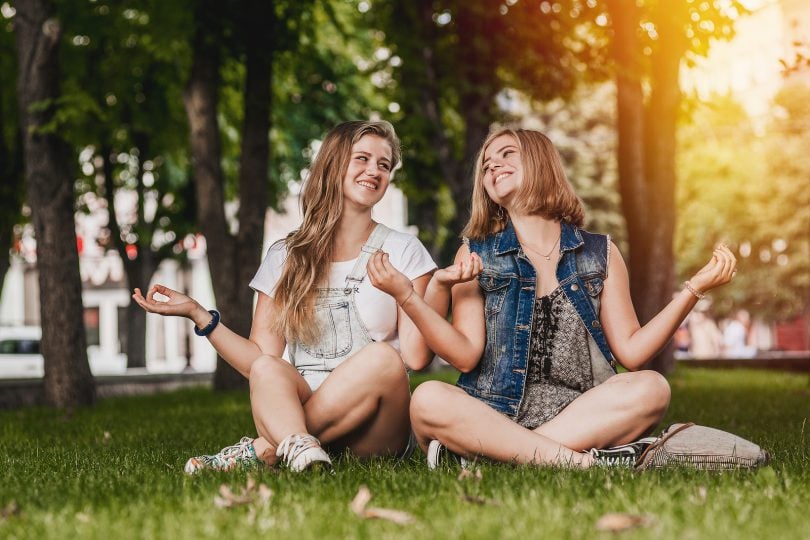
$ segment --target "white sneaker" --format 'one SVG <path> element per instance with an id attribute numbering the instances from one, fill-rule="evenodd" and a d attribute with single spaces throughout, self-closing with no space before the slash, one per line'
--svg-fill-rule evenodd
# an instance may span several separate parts
<path id="1" fill-rule="evenodd" d="M 189 459 L 184 466 L 184 472 L 191 475 L 205 469 L 212 470 L 227 471 L 239 466 L 251 466 L 259 463 L 253 444 L 253 439 L 249 437 L 243 437 L 238 443 L 224 448 L 216 454 L 196 456 Z"/>
<path id="2" fill-rule="evenodd" d="M 291 434 L 284 439 L 279 445 L 277 449 L 276 455 L 281 458 L 286 466 L 292 471 L 299 472 L 309 468 L 314 465 L 324 465 L 331 469 L 331 461 L 328 455 L 322 448 L 318 440 L 314 436 L 306 434 Z"/>
<path id="3" fill-rule="evenodd" d="M 430 470 L 435 470 L 440 467 L 446 467 L 450 465 L 451 461 L 460 465 L 462 469 L 468 468 L 469 462 L 465 457 L 456 454 L 445 447 L 439 440 L 434 439 L 429 442 L 427 453 L 427 465 Z"/>

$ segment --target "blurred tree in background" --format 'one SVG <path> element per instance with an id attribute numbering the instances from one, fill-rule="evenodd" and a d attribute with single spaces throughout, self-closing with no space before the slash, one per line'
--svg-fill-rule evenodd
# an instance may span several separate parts
<path id="1" fill-rule="evenodd" d="M 677 122 L 682 104 L 680 77 L 682 65 L 706 54 L 712 40 L 732 38 L 736 18 L 747 11 L 738 0 L 696 2 L 681 0 L 671 2 L 647 1 L 604 0 L 608 17 L 603 24 L 612 40 L 612 53 L 617 93 L 617 116 L 619 185 L 630 250 L 627 256 L 633 302 L 641 324 L 648 322 L 670 301 L 675 281 L 673 242 L 677 215 L 675 196 L 677 181 L 675 162 L 677 151 Z M 653 359 L 647 366 L 665 373 L 675 367 L 671 346 Z M 704 255 L 708 261 L 711 249 Z"/>
<path id="2" fill-rule="evenodd" d="M 741 256 L 737 285 L 716 293 L 718 313 L 742 306 L 765 318 L 782 318 L 806 309 L 810 278 L 807 126 L 810 122 L 807 87 L 786 88 L 774 101 L 779 117 L 755 129 L 738 105 L 721 97 L 705 107 L 682 102 L 679 70 L 709 50 L 710 41 L 731 38 L 735 19 L 746 12 L 738 1 L 508 0 L 252 0 L 248 1 L 58 0 L 53 13 L 60 26 L 58 96 L 27 105 L 49 113 L 41 128 L 68 143 L 63 173 L 75 179 L 76 210 L 109 212 L 108 233 L 102 242 L 122 257 L 129 287 L 146 289 L 161 260 L 184 257 L 182 239 L 191 232 L 205 235 L 215 297 L 224 319 L 235 332 L 248 335 L 253 293 L 246 285 L 259 263 L 266 207 L 278 207 L 291 183 L 300 181 L 323 133 L 339 121 L 355 118 L 385 118 L 393 121 L 403 142 L 404 162 L 395 179 L 408 198 L 410 220 L 440 265 L 450 260 L 468 215 L 473 159 L 490 128 L 508 122 L 547 131 L 561 152 L 570 178 L 588 208 L 590 229 L 612 234 L 628 260 L 635 306 L 643 324 L 668 302 L 674 286 L 704 264 L 717 240 L 733 242 Z M 22 134 L 15 99 L 14 6 L 0 0 L 0 176 L 0 273 L 6 272 L 12 227 L 22 219 Z M 127 312 L 127 355 L 131 366 L 144 365 L 145 314 L 133 304 Z M 240 386 L 244 380 L 220 360 L 215 383 L 218 388 Z M 685 104 L 692 111 L 678 138 L 679 115 Z M 664 372 L 673 364 L 665 353 L 652 366 Z M 676 275 L 673 237 L 679 255 Z"/>
<path id="3" fill-rule="evenodd" d="M 17 83 L 18 117 L 23 140 L 26 202 L 30 206 L 37 243 L 37 262 L 42 336 L 40 350 L 45 358 L 44 389 L 46 402 L 53 406 L 68 407 L 92 404 L 95 400 L 95 385 L 88 362 L 83 321 L 82 287 L 74 215 L 74 167 L 71 166 L 71 148 L 63 130 L 66 95 L 62 93 L 60 50 L 62 44 L 63 28 L 48 0 L 32 0 L 19 4 L 19 12 L 14 22 L 18 72 Z"/>
<path id="4" fill-rule="evenodd" d="M 717 242 L 724 241 L 738 254 L 739 273 L 732 287 L 725 287 L 713 293 L 713 309 L 717 315 L 725 316 L 742 307 L 766 322 L 786 320 L 807 312 L 810 295 L 810 154 L 810 89 L 798 84 L 785 87 L 775 98 L 773 105 L 777 112 L 769 123 L 756 130 L 743 108 L 730 97 L 719 96 L 707 103 L 695 103 L 689 121 L 680 134 L 682 150 L 679 154 L 678 165 L 681 182 L 678 189 L 678 206 L 681 210 L 676 237 L 679 276 L 686 279 L 705 264 L 705 255 Z"/>
<path id="5" fill-rule="evenodd" d="M 451 238 L 456 237 L 467 223 L 472 186 L 471 176 L 474 158 L 494 122 L 509 120 L 509 105 L 503 93 L 507 89 L 522 91 L 529 99 L 544 100 L 570 96 L 580 81 L 604 78 L 602 48 L 597 46 L 595 33 L 587 31 L 599 11 L 596 2 L 576 2 L 566 9 L 559 4 L 531 0 L 501 3 L 484 0 L 390 0 L 373 4 L 371 19 L 384 33 L 390 56 L 378 86 L 388 89 L 395 107 L 391 111 L 403 141 L 405 165 L 402 184 L 409 201 L 412 221 L 420 228 L 420 236 L 440 263 L 450 261 L 458 246 Z"/>
<path id="6" fill-rule="evenodd" d="M 181 256 L 176 240 L 194 229 L 193 191 L 189 190 L 186 153 L 187 133 L 185 118 L 178 106 L 183 88 L 177 74 L 187 71 L 187 29 L 190 23 L 183 4 L 172 3 L 155 12 L 156 5 L 149 1 L 133 1 L 125 4 L 101 2 L 91 4 L 68 2 L 61 4 L 60 16 L 69 30 L 63 55 L 65 105 L 62 110 L 63 130 L 75 149 L 82 174 L 76 184 L 79 209 L 88 212 L 106 208 L 108 219 L 105 247 L 115 250 L 122 260 L 129 291 L 136 287 L 145 291 L 163 259 Z M 138 305 L 131 301 L 126 312 L 126 353 L 128 367 L 145 367 L 146 315 Z"/>

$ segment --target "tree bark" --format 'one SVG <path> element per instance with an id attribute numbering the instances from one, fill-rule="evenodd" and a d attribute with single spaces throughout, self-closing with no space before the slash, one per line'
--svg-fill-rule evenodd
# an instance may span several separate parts
<path id="1" fill-rule="evenodd" d="M 47 403 L 59 407 L 72 407 L 92 404 L 95 400 L 95 385 L 87 359 L 77 244 L 73 211 L 73 181 L 70 174 L 70 147 L 53 132 L 44 133 L 41 127 L 52 119 L 55 103 L 60 94 L 59 85 L 58 44 L 61 33 L 59 22 L 54 18 L 51 3 L 41 0 L 16 3 L 15 26 L 19 72 L 17 92 L 21 130 L 24 134 L 25 173 L 28 202 L 31 207 L 37 245 L 42 335 L 41 350 L 45 359 L 44 389 Z"/>
<path id="2" fill-rule="evenodd" d="M 674 276 L 673 240 L 676 214 L 675 201 L 675 183 L 676 122 L 680 105 L 679 71 L 681 59 L 686 52 L 686 42 L 683 29 L 688 15 L 685 2 L 672 2 L 652 13 L 660 41 L 648 72 L 641 64 L 640 46 L 638 35 L 641 14 L 636 4 L 617 0 L 609 0 L 607 4 L 613 27 L 613 55 L 616 67 L 619 181 L 623 212 L 626 219 L 630 249 L 628 264 L 633 302 L 641 324 L 647 324 L 671 299 Z M 675 366 L 672 348 L 668 346 L 647 364 L 648 368 L 667 373 Z M 650 101 L 645 106 L 641 80 L 646 78 L 650 82 Z"/>
<path id="3" fill-rule="evenodd" d="M 199 224 L 207 242 L 207 252 L 215 296 L 224 321 L 235 333 L 247 337 L 250 329 L 253 294 L 247 285 L 259 266 L 267 198 L 269 149 L 271 61 L 267 54 L 272 49 L 271 36 L 267 29 L 267 22 L 274 16 L 273 3 L 255 0 L 245 12 L 251 15 L 241 23 L 247 51 L 247 64 L 245 88 L 245 109 L 241 147 L 239 229 L 236 238 L 230 233 L 224 210 L 223 174 L 220 163 L 221 154 L 217 116 L 220 56 L 216 30 L 220 24 L 210 16 L 217 10 L 203 2 L 198 5 L 197 24 L 193 46 L 193 63 L 184 98 L 191 132 L 191 148 Z M 246 387 L 246 380 L 219 357 L 213 385 L 218 390 Z"/>
<path id="4" fill-rule="evenodd" d="M 456 49 L 461 72 L 461 80 L 459 92 L 459 111 L 463 116 L 465 128 L 460 155 L 460 165 L 456 167 L 455 174 L 447 179 L 457 209 L 449 225 L 450 229 L 458 234 L 463 230 L 469 219 L 473 184 L 472 178 L 475 158 L 491 127 L 496 118 L 495 98 L 500 88 L 500 84 L 496 72 L 501 51 L 496 47 L 497 39 L 488 45 L 481 37 L 504 31 L 502 20 L 497 11 L 477 5 L 461 2 L 458 7 L 456 18 L 458 29 L 458 45 Z M 458 245 L 447 245 L 444 256 L 452 258 Z"/>
<path id="5" fill-rule="evenodd" d="M 676 219 L 675 195 L 676 177 L 676 142 L 677 120 L 681 103 L 679 77 L 681 60 L 687 49 L 687 44 L 684 27 L 688 20 L 687 2 L 668 3 L 666 7 L 659 6 L 653 16 L 661 44 L 652 58 L 650 80 L 651 94 L 645 122 L 647 132 L 645 165 L 650 188 L 647 196 L 650 215 L 656 218 L 649 220 L 646 227 L 648 238 L 646 258 L 646 291 L 637 307 L 640 320 L 645 323 L 651 319 L 670 301 L 674 285 L 674 255 L 673 248 Z M 671 344 L 655 357 L 647 366 L 665 374 L 675 367 L 674 351 Z"/>
<path id="6" fill-rule="evenodd" d="M 614 32 L 613 51 L 616 67 L 617 109 L 617 132 L 618 136 L 617 159 L 622 210 L 626 223 L 630 253 L 625 254 L 630 274 L 631 294 L 635 306 L 643 305 L 645 298 L 647 269 L 646 262 L 649 257 L 647 227 L 649 213 L 644 150 L 645 133 L 644 126 L 644 97 L 642 87 L 643 70 L 638 33 L 640 22 L 640 13 L 635 3 L 628 3 L 622 0 L 612 0 L 607 2 Z"/>

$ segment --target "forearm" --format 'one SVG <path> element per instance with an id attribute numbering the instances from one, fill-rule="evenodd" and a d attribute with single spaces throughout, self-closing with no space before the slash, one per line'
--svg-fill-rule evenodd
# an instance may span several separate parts
<path id="1" fill-rule="evenodd" d="M 695 305 L 698 299 L 687 290 L 683 289 L 675 296 L 671 302 L 645 325 L 637 328 L 632 332 L 616 346 L 612 348 L 620 363 L 629 370 L 634 371 L 643 368 L 646 363 L 668 343 L 677 329 Z"/>
<path id="2" fill-rule="evenodd" d="M 221 357 L 240 373 L 247 378 L 253 361 L 261 355 L 262 351 L 256 343 L 244 337 L 237 334 L 228 328 L 221 320 L 214 329 L 207 337 L 210 343 Z M 198 328 L 203 328 L 211 322 L 212 316 L 208 311 L 201 308 L 194 312 L 190 318 Z"/>
<path id="3" fill-rule="evenodd" d="M 448 288 L 438 284 L 431 280 L 424 298 L 414 295 L 402 303 L 402 308 L 411 320 L 429 348 L 436 354 L 461 371 L 469 371 L 476 365 L 481 355 L 481 347 L 449 322 L 446 318 L 450 295 Z"/>
<path id="4" fill-rule="evenodd" d="M 434 353 L 428 345 L 422 333 L 410 317 L 405 315 L 400 328 L 400 347 L 402 352 L 403 360 L 408 367 L 415 370 L 421 370 L 428 366 L 434 357 Z M 446 317 L 450 297 L 449 290 L 443 287 L 437 286 L 432 279 L 428 285 L 422 300 L 441 317 Z M 402 303 L 410 303 L 411 299 L 407 297 Z M 418 295 L 418 291 L 414 291 L 413 295 Z"/>

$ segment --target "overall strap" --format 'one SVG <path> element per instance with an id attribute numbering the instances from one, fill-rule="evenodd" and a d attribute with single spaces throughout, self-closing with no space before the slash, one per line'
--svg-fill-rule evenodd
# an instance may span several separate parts
<path id="1" fill-rule="evenodd" d="M 365 244 L 362 246 L 360 254 L 352 270 L 346 278 L 346 290 L 350 290 L 364 280 L 367 272 L 367 265 L 371 255 L 380 249 L 392 229 L 382 224 L 378 223 L 372 232 Z"/>

